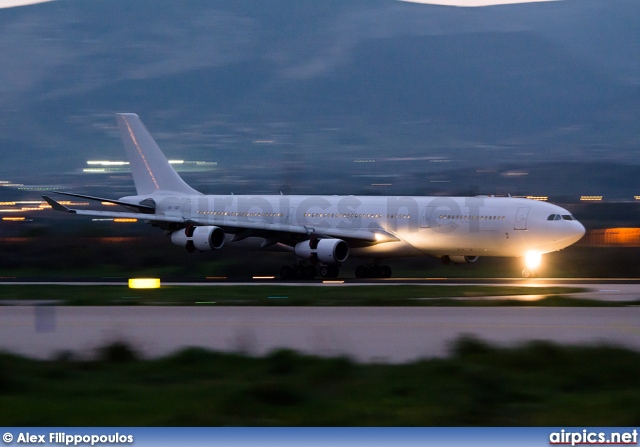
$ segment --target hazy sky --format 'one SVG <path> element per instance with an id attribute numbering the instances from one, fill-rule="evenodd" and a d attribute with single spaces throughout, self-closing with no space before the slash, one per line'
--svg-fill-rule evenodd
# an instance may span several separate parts
<path id="1" fill-rule="evenodd" d="M 485 6 L 509 4 L 541 2 L 548 1 L 559 1 L 557 0 L 400 0 L 417 3 L 430 4 L 454 6 L 469 7 Z"/>
<path id="2" fill-rule="evenodd" d="M 557 1 L 555 0 L 402 0 L 418 3 L 433 4 L 455 6 L 466 6 L 468 7 L 497 5 L 503 4 L 526 3 L 548 1 Z M 0 0 L 0 8 L 6 8 L 20 6 L 46 2 L 51 0 Z"/>
<path id="3" fill-rule="evenodd" d="M 7 8 L 19 6 L 23 6 L 32 4 L 48 2 L 53 0 L 0 0 L 0 8 Z"/>

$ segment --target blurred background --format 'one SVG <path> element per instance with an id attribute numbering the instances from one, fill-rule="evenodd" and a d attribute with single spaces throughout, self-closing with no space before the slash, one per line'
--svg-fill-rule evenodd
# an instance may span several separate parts
<path id="1" fill-rule="evenodd" d="M 3 276 L 109 276 L 133 270 L 175 277 L 246 276 L 249 262 L 254 273 L 276 273 L 281 261 L 269 255 L 240 259 L 228 251 L 191 255 L 174 246 L 160 232 L 141 223 L 84 219 L 53 212 L 40 198 L 45 191 L 59 190 L 116 198 L 135 192 L 115 123 L 114 112 L 137 112 L 181 175 L 203 194 L 230 194 L 511 195 L 551 201 L 567 207 L 587 226 L 588 234 L 578 246 L 556 255 L 545 275 L 637 276 L 636 247 L 640 246 L 640 3 L 635 0 L 577 0 L 477 8 L 457 8 L 384 0 L 349 1 L 275 0 L 269 1 L 59 0 L 0 11 L 0 266 Z M 520 271 L 503 260 L 485 260 L 473 266 L 447 270 L 448 275 L 504 275 Z M 438 263 L 422 259 L 400 265 L 409 274 L 440 268 Z M 72 200 L 73 207 L 90 206 L 86 201 Z"/>

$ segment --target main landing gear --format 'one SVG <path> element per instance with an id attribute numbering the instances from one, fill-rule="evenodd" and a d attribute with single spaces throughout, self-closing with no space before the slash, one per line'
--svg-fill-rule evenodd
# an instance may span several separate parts
<path id="1" fill-rule="evenodd" d="M 369 278 L 390 278 L 392 274 L 391 268 L 387 265 L 378 265 L 380 264 L 375 264 L 364 265 L 360 265 L 356 268 L 355 273 L 356 278 L 360 279 Z"/>
<path id="2" fill-rule="evenodd" d="M 317 276 L 318 272 L 315 266 L 303 264 L 297 264 L 295 265 L 284 265 L 280 270 L 280 277 L 285 280 L 294 279 L 313 279 Z M 319 268 L 320 277 L 324 278 L 337 278 L 340 270 L 338 265 L 324 265 Z"/>

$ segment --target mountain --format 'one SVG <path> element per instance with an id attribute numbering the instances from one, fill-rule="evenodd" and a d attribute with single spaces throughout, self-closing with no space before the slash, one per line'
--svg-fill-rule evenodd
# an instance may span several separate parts
<path id="1" fill-rule="evenodd" d="M 640 3 L 636 0 L 576 0 L 469 9 L 414 4 L 389 0 L 249 0 L 245 1 L 165 0 L 60 0 L 48 3 L 0 11 L 0 150 L 3 155 L 0 178 L 39 177 L 51 171 L 68 172 L 77 170 L 91 157 L 122 159 L 123 155 L 112 113 L 130 110 L 139 114 L 170 157 L 216 161 L 226 169 L 270 168 L 280 177 L 287 163 L 304 162 L 315 175 L 338 169 L 337 163 L 362 157 L 377 158 L 392 154 L 410 157 L 447 157 L 457 168 L 572 161 L 637 164 L 640 127 L 637 120 L 640 105 Z M 434 163 L 413 166 L 417 171 L 434 169 Z"/>

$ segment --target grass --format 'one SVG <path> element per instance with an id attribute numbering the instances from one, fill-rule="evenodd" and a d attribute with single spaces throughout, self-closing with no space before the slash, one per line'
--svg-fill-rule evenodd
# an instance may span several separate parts
<path id="1" fill-rule="evenodd" d="M 379 364 L 359 365 L 346 358 L 320 358 L 283 350 L 275 351 L 262 358 L 216 353 L 194 348 L 161 359 L 144 361 L 137 358 L 135 349 L 123 344 L 101 348 L 97 360 L 80 362 L 65 354 L 52 361 L 37 361 L 6 354 L 0 355 L 0 418 L 5 426 L 409 426 L 638 426 L 640 422 L 640 354 L 612 346 L 561 346 L 545 342 L 533 342 L 514 348 L 495 348 L 475 339 L 463 338 L 456 341 L 449 358 L 425 360 L 399 365 Z"/>
<path id="2" fill-rule="evenodd" d="M 238 306 L 245 305 L 270 306 L 480 306 L 602 306 L 621 305 L 622 303 L 603 302 L 559 296 L 579 292 L 584 289 L 567 287 L 476 286 L 467 285 L 455 286 L 430 286 L 408 285 L 382 286 L 281 286 L 277 285 L 241 286 L 181 286 L 169 285 L 156 289 L 131 289 L 123 285 L 96 286 L 84 285 L 28 285 L 0 284 L 0 300 L 53 300 L 59 304 L 72 305 L 226 305 Z M 545 298 L 532 300 L 514 299 L 513 296 L 524 296 L 529 295 L 541 296 Z M 508 298 L 495 298 L 503 296 Z"/>

